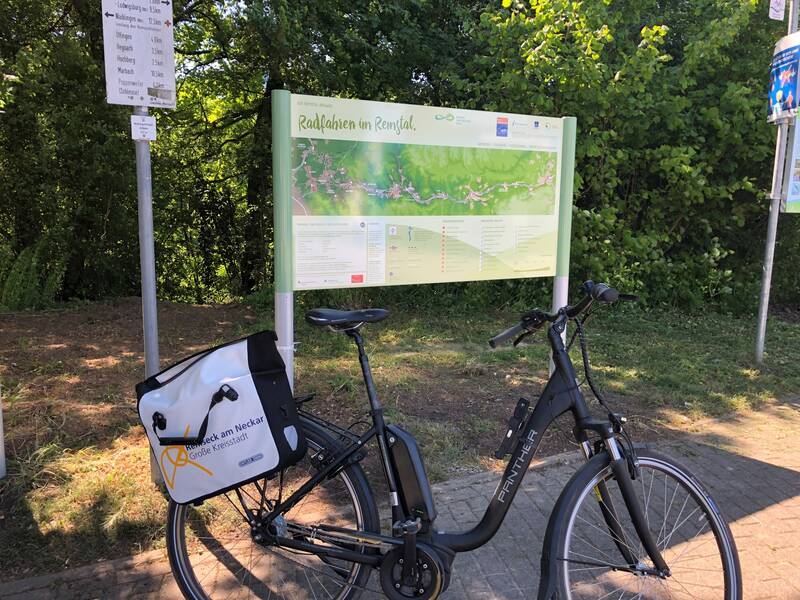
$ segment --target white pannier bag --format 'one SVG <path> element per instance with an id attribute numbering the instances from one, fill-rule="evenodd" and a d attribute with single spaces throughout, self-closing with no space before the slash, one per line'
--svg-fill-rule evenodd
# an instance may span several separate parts
<path id="1" fill-rule="evenodd" d="M 175 364 L 137 385 L 138 412 L 163 476 L 170 497 L 177 503 L 196 502 L 274 473 L 299 461 L 305 455 L 306 447 L 296 407 L 285 371 L 285 365 L 276 348 L 276 334 L 271 331 L 264 331 L 233 342 L 205 350 Z"/>

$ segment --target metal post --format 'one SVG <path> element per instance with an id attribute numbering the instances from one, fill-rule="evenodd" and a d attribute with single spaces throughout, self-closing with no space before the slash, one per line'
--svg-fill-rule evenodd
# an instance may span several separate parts
<path id="1" fill-rule="evenodd" d="M 4 437 L 3 418 L 2 395 L 2 388 L 0 385 L 0 479 L 2 479 L 6 476 L 7 472 L 6 463 L 5 446 Z"/>
<path id="2" fill-rule="evenodd" d="M 152 187 L 150 149 L 150 142 L 146 140 L 135 140 L 138 201 L 139 240 L 144 344 L 145 360 L 145 376 L 149 377 L 159 371 L 159 357 L 156 288 L 152 198 Z M 154 483 L 162 485 L 163 479 L 151 451 L 151 476 Z M 134 107 L 134 115 L 147 117 L 148 111 L 147 107 Z"/>
<path id="3" fill-rule="evenodd" d="M 788 120 L 782 120 L 778 126 L 772 184 L 770 196 L 770 209 L 762 274 L 762 283 L 759 303 L 757 333 L 755 357 L 758 364 L 763 362 L 772 272 L 777 231 L 783 185 L 789 126 Z M 798 30 L 798 10 L 800 3 L 796 0 L 790 1 L 788 33 L 792 34 Z"/>
<path id="4" fill-rule="evenodd" d="M 278 349 L 285 363 L 287 375 L 292 389 L 294 382 L 293 279 L 291 189 L 291 93 L 285 90 L 274 90 L 271 97 L 272 105 L 273 190 L 274 224 L 274 282 L 275 304 L 275 328 L 278 338 Z"/>

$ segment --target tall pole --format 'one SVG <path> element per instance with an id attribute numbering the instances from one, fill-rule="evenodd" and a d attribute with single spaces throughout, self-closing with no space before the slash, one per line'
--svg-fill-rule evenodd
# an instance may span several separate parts
<path id="1" fill-rule="evenodd" d="M 5 450 L 5 446 L 3 426 L 2 388 L 0 385 L 0 479 L 3 479 L 7 474 Z"/>
<path id="2" fill-rule="evenodd" d="M 778 124 L 772 186 L 769 198 L 770 204 L 762 277 L 762 283 L 759 304 L 755 359 L 758 364 L 763 363 L 772 273 L 779 215 L 780 209 L 784 175 L 784 166 L 788 141 L 789 123 L 788 119 L 783 119 Z M 795 33 L 798 29 L 798 9 L 800 5 L 799 0 L 790 0 L 788 34 Z"/>
<path id="3" fill-rule="evenodd" d="M 274 225 L 274 273 L 275 307 L 275 328 L 278 339 L 277 347 L 285 363 L 288 380 L 293 389 L 294 381 L 294 337 L 292 233 L 291 190 L 291 92 L 284 90 L 273 90 L 271 100 L 272 106 L 273 189 Z"/>
<path id="4" fill-rule="evenodd" d="M 150 145 L 149 140 L 135 140 L 135 146 L 138 198 L 139 240 L 141 280 L 144 347 L 145 357 L 145 376 L 149 377 L 159 372 L 159 355 L 154 244 L 152 198 L 152 187 Z M 161 484 L 163 479 L 151 451 L 151 477 L 154 483 Z M 147 107 L 134 107 L 134 116 L 148 116 Z"/>

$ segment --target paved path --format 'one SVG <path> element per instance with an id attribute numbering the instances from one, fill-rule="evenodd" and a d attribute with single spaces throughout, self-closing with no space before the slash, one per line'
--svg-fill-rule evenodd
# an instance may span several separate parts
<path id="1" fill-rule="evenodd" d="M 681 457 L 710 490 L 730 524 L 739 548 L 743 570 L 746 600 L 800 600 L 800 443 L 796 440 L 800 430 L 800 399 L 790 402 L 769 404 L 761 411 L 726 420 L 704 422 L 681 434 L 670 451 Z M 539 555 L 547 519 L 555 499 L 578 464 L 574 456 L 553 457 L 528 474 L 501 531 L 488 546 L 456 558 L 454 580 L 445 597 L 449 600 L 512 600 L 534 597 L 538 585 Z M 0 585 L 0 600 L 154 598 L 168 600 L 180 598 L 162 551 L 155 551 L 128 558 Z M 440 513 L 439 528 L 453 529 L 456 523 L 475 522 L 480 518 L 500 476 L 496 473 L 483 473 L 453 480 L 436 486 L 436 501 Z"/>

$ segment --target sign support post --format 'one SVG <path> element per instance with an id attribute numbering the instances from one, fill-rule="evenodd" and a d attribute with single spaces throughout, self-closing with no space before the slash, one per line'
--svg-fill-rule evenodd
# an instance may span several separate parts
<path id="1" fill-rule="evenodd" d="M 158 372 L 160 362 L 159 355 L 155 263 L 153 222 L 152 201 L 152 184 L 150 150 L 150 140 L 136 139 L 135 143 L 138 207 L 140 261 L 145 367 L 145 376 L 150 377 Z M 154 483 L 159 484 L 164 481 L 151 451 L 150 455 L 151 477 Z M 148 116 L 148 107 L 135 107 L 133 113 L 137 116 Z"/>
<path id="2" fill-rule="evenodd" d="M 556 269 L 553 286 L 553 312 L 568 303 L 570 246 L 572 217 L 576 138 L 577 117 L 562 117 L 563 137 L 561 159 L 561 180 L 558 225 L 558 235 Z M 565 339 L 566 329 L 561 336 Z"/>
<path id="3" fill-rule="evenodd" d="M 147 378 L 159 372 L 159 358 L 152 194 L 150 143 L 156 136 L 155 118 L 148 116 L 148 107 L 176 108 L 176 97 L 172 0 L 131 0 L 121 3 L 110 0 L 101 1 L 107 103 L 132 106 L 131 133 L 135 146 L 137 183 L 138 215 L 145 372 Z M 151 476 L 154 483 L 163 485 L 163 478 L 151 451 Z"/>
<path id="4" fill-rule="evenodd" d="M 288 380 L 294 389 L 294 333 L 292 239 L 291 182 L 291 92 L 284 90 L 274 90 L 271 97 L 272 107 L 272 142 L 273 152 L 274 260 L 275 328 L 278 338 L 277 347 L 285 363 Z"/>
<path id="5" fill-rule="evenodd" d="M 756 361 L 759 365 L 763 362 L 771 282 L 778 223 L 784 179 L 784 166 L 787 148 L 789 127 L 789 119 L 782 119 L 778 124 L 774 167 L 771 192 L 769 197 L 770 201 L 770 209 L 768 221 L 761 289 L 759 302 L 757 331 L 755 355 Z M 800 8 L 800 0 L 791 0 L 790 4 L 788 33 L 792 34 L 798 30 L 798 8 Z"/>
<path id="6" fill-rule="evenodd" d="M 0 480 L 4 478 L 7 473 L 6 462 L 5 447 L 3 423 L 2 391 L 2 387 L 0 387 Z"/>

